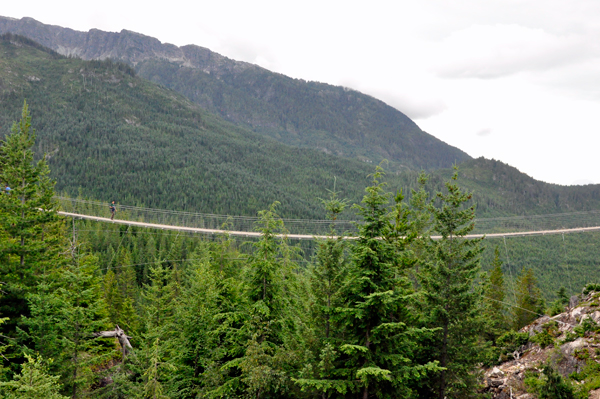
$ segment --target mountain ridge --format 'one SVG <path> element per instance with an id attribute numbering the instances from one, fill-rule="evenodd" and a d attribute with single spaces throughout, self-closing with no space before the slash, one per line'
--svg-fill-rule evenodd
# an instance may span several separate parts
<path id="1" fill-rule="evenodd" d="M 209 111 L 231 122 L 245 126 L 259 133 L 293 146 L 314 148 L 327 153 L 361 160 L 370 163 L 378 163 L 383 159 L 390 160 L 393 169 L 434 170 L 470 159 L 469 155 L 423 131 L 406 115 L 375 98 L 357 91 L 317 82 L 308 82 L 269 71 L 259 66 L 230 59 L 203 47 L 192 45 L 179 47 L 142 34 L 126 30 L 116 33 L 93 29 L 86 33 L 51 25 L 46 25 L 31 18 L 17 20 L 0 17 L 0 33 L 14 33 L 26 36 L 64 55 L 90 59 L 110 58 L 128 63 L 134 67 L 140 76 L 179 92 Z"/>

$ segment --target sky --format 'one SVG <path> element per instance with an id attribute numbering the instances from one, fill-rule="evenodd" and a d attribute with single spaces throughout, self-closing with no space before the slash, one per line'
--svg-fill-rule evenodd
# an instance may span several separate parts
<path id="1" fill-rule="evenodd" d="M 600 1 L 596 0 L 388 0 L 354 1 L 302 0 L 235 0 L 205 1 L 105 0 L 92 7 L 78 0 L 30 0 L 26 2 L 7 2 L 0 7 L 0 15 L 14 18 L 31 17 L 41 22 L 84 31 L 94 28 L 107 31 L 132 30 L 176 45 L 197 44 L 236 60 L 247 61 L 288 76 L 349 87 L 380 99 L 409 116 L 425 131 L 475 157 L 482 156 L 502 161 L 539 180 L 563 185 L 600 183 L 599 151 L 600 135 Z"/>

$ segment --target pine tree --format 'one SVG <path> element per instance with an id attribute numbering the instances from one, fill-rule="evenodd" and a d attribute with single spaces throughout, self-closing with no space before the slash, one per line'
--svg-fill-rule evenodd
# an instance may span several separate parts
<path id="1" fill-rule="evenodd" d="M 174 367 L 169 363 L 162 361 L 162 351 L 160 345 L 160 339 L 156 338 L 153 343 L 149 361 L 149 365 L 144 374 L 145 385 L 144 386 L 144 397 L 150 399 L 169 399 L 169 397 L 163 393 L 164 389 L 161 380 L 163 377 L 163 369 L 167 369 L 169 371 L 173 371 Z"/>
<path id="2" fill-rule="evenodd" d="M 36 293 L 29 296 L 31 317 L 25 319 L 24 324 L 29 327 L 28 337 L 33 343 L 33 348 L 47 358 L 54 358 L 53 371 L 62 374 L 62 382 L 73 398 L 79 397 L 80 393 L 89 389 L 96 380 L 97 376 L 94 371 L 100 364 L 107 361 L 110 356 L 110 350 L 99 341 L 92 338 L 94 332 L 104 330 L 108 323 L 102 297 L 100 280 L 97 274 L 97 258 L 89 255 L 79 256 L 74 249 L 71 261 L 40 284 Z"/>
<path id="3" fill-rule="evenodd" d="M 69 398 L 60 394 L 61 385 L 58 382 L 60 376 L 53 376 L 48 373 L 48 368 L 46 362 L 39 356 L 35 358 L 26 354 L 27 362 L 23 364 L 21 374 L 15 376 L 13 380 L 8 382 L 0 382 L 0 397 L 7 399 L 67 399 Z"/>
<path id="4" fill-rule="evenodd" d="M 439 207 L 430 206 L 435 224 L 435 231 L 442 236 L 439 240 L 429 240 L 428 250 L 431 258 L 424 266 L 420 277 L 426 326 L 438 329 L 430 346 L 430 353 L 443 369 L 438 373 L 438 378 L 431 381 L 431 396 L 435 395 L 441 399 L 448 397 L 468 397 L 474 390 L 474 383 L 473 373 L 484 352 L 480 340 L 483 325 L 480 313 L 480 305 L 481 291 L 474 283 L 480 271 L 480 239 L 468 239 L 464 237 L 474 229 L 475 205 L 466 206 L 473 196 L 460 190 L 457 182 L 458 173 L 456 168 L 450 181 L 445 183 L 447 193 L 438 193 Z"/>
<path id="5" fill-rule="evenodd" d="M 194 254 L 194 260 L 185 274 L 184 283 L 181 288 L 181 298 L 176 308 L 175 318 L 178 335 L 174 340 L 177 351 L 174 361 L 177 368 L 173 389 L 183 397 L 231 397 L 240 391 L 241 378 L 237 365 L 230 364 L 243 355 L 248 336 L 243 329 L 246 317 L 245 310 L 246 301 L 242 294 L 243 290 L 239 270 L 225 266 L 220 261 L 210 262 L 216 254 L 203 245 L 198 248 Z M 223 367 L 229 363 L 232 367 Z"/>
<path id="6" fill-rule="evenodd" d="M 505 297 L 504 278 L 502 270 L 502 261 L 501 261 L 498 247 L 496 246 L 491 271 L 485 276 L 483 285 L 484 287 L 483 296 L 484 314 L 487 320 L 488 330 L 486 336 L 488 340 L 495 342 L 496 338 L 506 331 L 509 327 L 506 315 L 506 309 L 504 303 Z"/>
<path id="7" fill-rule="evenodd" d="M 518 330 L 532 322 L 543 314 L 544 310 L 544 302 L 537 284 L 537 280 L 531 268 L 524 268 L 517 278 L 516 287 L 516 291 L 517 303 L 513 311 L 513 329 Z"/>
<path id="8" fill-rule="evenodd" d="M 129 251 L 125 248 L 121 247 L 114 258 L 113 261 L 104 277 L 104 298 L 107 308 L 109 319 L 113 325 L 118 325 L 130 334 L 137 334 L 140 330 L 140 321 L 137 313 L 136 304 L 139 293 L 135 271 L 131 266 L 131 259 Z"/>
<path id="9" fill-rule="evenodd" d="M 268 210 L 260 211 L 256 229 L 261 232 L 261 238 L 254 245 L 254 252 L 250 259 L 245 280 L 249 304 L 247 317 L 244 328 L 249 334 L 249 340 L 243 356 L 237 363 L 242 374 L 241 379 L 246 388 L 246 392 L 258 397 L 267 397 L 284 395 L 294 388 L 288 371 L 297 360 L 296 347 L 302 341 L 298 328 L 298 318 L 302 315 L 295 312 L 294 305 L 296 298 L 296 275 L 293 271 L 293 264 L 289 261 L 290 251 L 285 238 L 286 230 L 275 209 L 279 202 L 274 202 Z M 284 238 L 278 238 L 276 234 L 283 234 Z"/>
<path id="10" fill-rule="evenodd" d="M 28 315 L 29 311 L 25 297 L 35 289 L 41 276 L 53 269 L 60 252 L 65 249 L 66 245 L 61 229 L 60 217 L 57 213 L 58 205 L 54 198 L 54 182 L 48 177 L 49 171 L 44 158 L 35 163 L 32 148 L 35 142 L 35 131 L 31 126 L 31 120 L 27 103 L 24 103 L 21 120 L 13 125 L 11 133 L 0 144 L 0 181 L 9 185 L 11 189 L 10 194 L 0 194 L 0 271 L 0 280 L 3 284 L 4 295 L 0 301 L 0 313 L 9 317 L 8 328 L 13 330 L 21 315 Z"/>
<path id="11" fill-rule="evenodd" d="M 338 335 L 332 323 L 332 317 L 334 309 L 340 306 L 339 299 L 340 290 L 345 280 L 347 269 L 347 261 L 344 255 L 348 243 L 343 236 L 338 236 L 335 227 L 335 223 L 338 216 L 347 207 L 347 202 L 337 198 L 337 193 L 333 190 L 329 199 L 322 201 L 331 221 L 328 237 L 326 239 L 317 241 L 316 265 L 310 269 L 310 278 L 311 288 L 314 304 L 312 308 L 313 316 L 318 329 L 317 335 L 320 340 L 328 341 Z"/>
<path id="12" fill-rule="evenodd" d="M 325 347 L 321 358 L 323 371 L 329 370 L 328 379 L 300 380 L 301 384 L 314 387 L 325 393 L 359 393 L 362 398 L 377 397 L 410 397 L 411 385 L 436 367 L 431 363 L 420 365 L 413 362 L 417 339 L 422 332 L 411 328 L 414 318 L 409 309 L 409 283 L 404 272 L 408 258 L 404 256 L 405 242 L 409 229 L 401 202 L 402 196 L 398 194 L 393 213 L 388 210 L 390 194 L 385 191 L 385 184 L 381 180 L 384 174 L 381 167 L 377 167 L 372 179 L 372 185 L 367 188 L 361 205 L 355 206 L 363 221 L 358 224 L 359 236 L 352 250 L 353 259 L 343 291 L 343 306 L 340 310 L 339 321 L 343 338 L 335 350 L 340 353 L 337 360 L 332 348 Z M 329 363 L 337 363 L 335 371 Z"/>
<path id="13" fill-rule="evenodd" d="M 165 340 L 170 336 L 173 323 L 174 309 L 176 305 L 176 289 L 175 285 L 171 280 L 171 276 L 172 272 L 161 265 L 149 268 L 149 284 L 144 284 L 143 290 L 141 294 L 142 298 L 142 311 L 146 337 L 150 342 L 154 342 L 157 338 Z"/>

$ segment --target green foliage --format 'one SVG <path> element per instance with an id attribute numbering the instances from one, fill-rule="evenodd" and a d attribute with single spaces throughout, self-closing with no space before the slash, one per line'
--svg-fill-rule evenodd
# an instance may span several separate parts
<path id="1" fill-rule="evenodd" d="M 544 310 L 544 302 L 532 269 L 524 269 L 517 279 L 516 286 L 516 305 L 513 309 L 513 329 L 518 330 L 527 325 L 542 315 Z"/>
<path id="2" fill-rule="evenodd" d="M 55 359 L 51 366 L 53 372 L 61 375 L 61 381 L 65 388 L 74 398 L 84 392 L 88 392 L 97 380 L 96 370 L 111 357 L 111 349 L 98 340 L 92 338 L 94 332 L 105 330 L 108 325 L 104 303 L 101 298 L 101 281 L 97 274 L 97 258 L 88 255 L 80 256 L 76 253 L 77 248 L 73 247 L 72 258 L 69 263 L 49 276 L 38 285 L 36 292 L 28 297 L 31 315 L 22 323 L 29 328 L 25 342 L 32 342 L 32 348 L 46 358 Z"/>
<path id="3" fill-rule="evenodd" d="M 588 333 L 596 333 L 600 332 L 600 327 L 591 317 L 587 317 L 582 320 L 580 324 L 573 328 L 573 332 L 579 337 L 584 337 L 588 335 Z"/>
<path id="4" fill-rule="evenodd" d="M 548 310 L 549 316 L 554 316 L 561 313 L 565 311 L 565 306 L 567 306 L 569 302 L 569 299 L 566 293 L 566 288 L 563 286 L 561 286 L 557 293 L 557 299 L 553 302 L 552 302 Z"/>
<path id="5" fill-rule="evenodd" d="M 570 378 L 579 383 L 576 387 L 576 399 L 587 399 L 590 391 L 600 388 L 600 363 L 594 360 L 588 360 L 583 369 L 579 372 L 571 374 Z"/>
<path id="6" fill-rule="evenodd" d="M 600 292 L 600 284 L 590 283 L 585 286 L 582 292 L 584 294 L 582 295 L 587 295 L 592 292 Z"/>
<path id="7" fill-rule="evenodd" d="M 309 269 L 311 292 L 314 303 L 312 307 L 314 322 L 318 327 L 316 334 L 319 340 L 324 340 L 328 341 L 332 338 L 339 336 L 340 332 L 332 319 L 335 309 L 341 306 L 341 290 L 347 275 L 348 264 L 345 253 L 348 244 L 342 235 L 338 235 L 335 229 L 335 222 L 337 218 L 347 205 L 347 201 L 338 199 L 336 191 L 331 191 L 329 200 L 322 200 L 331 222 L 329 235 L 326 239 L 317 241 L 317 252 L 314 266 Z"/>
<path id="8" fill-rule="evenodd" d="M 530 341 L 535 343 L 539 345 L 543 349 L 551 345 L 554 345 L 554 339 L 552 335 L 550 334 L 548 330 L 543 330 L 543 331 L 537 334 L 530 338 Z"/>
<path id="9" fill-rule="evenodd" d="M 563 380 L 562 376 L 549 364 L 543 366 L 542 375 L 534 372 L 527 372 L 524 379 L 528 392 L 534 393 L 541 399 L 575 399 L 575 394 L 573 389 L 569 383 Z"/>
<path id="10" fill-rule="evenodd" d="M 4 326 L 5 335 L 14 337 L 16 325 L 21 324 L 21 317 L 29 315 L 30 310 L 25 297 L 34 292 L 43 275 L 53 270 L 60 262 L 60 252 L 65 249 L 65 242 L 62 230 L 61 219 L 57 213 L 57 202 L 53 199 L 54 191 L 54 182 L 48 177 L 49 171 L 45 158 L 34 163 L 35 131 L 31 126 L 28 104 L 24 103 L 19 123 L 14 123 L 10 134 L 0 144 L 0 180 L 12 188 L 9 194 L 3 192 L 0 196 L 0 280 L 3 284 L 3 295 L 0 299 L 0 313 L 10 319 Z M 17 353 L 10 355 L 21 356 Z"/>
<path id="11" fill-rule="evenodd" d="M 508 328 L 508 321 L 506 316 L 504 275 L 502 269 L 502 260 L 501 262 L 498 246 L 495 250 L 494 258 L 490 272 L 483 277 L 483 312 L 486 319 L 488 331 L 486 333 L 488 340 L 495 342 L 497 337 L 504 333 Z"/>
<path id="12" fill-rule="evenodd" d="M 473 389 L 475 383 L 473 379 L 475 367 L 484 357 L 486 344 L 480 339 L 485 324 L 480 309 L 481 288 L 474 282 L 480 271 L 480 239 L 468 239 L 464 237 L 474 229 L 475 205 L 466 205 L 472 198 L 472 194 L 462 191 L 458 184 L 458 170 L 446 184 L 446 193 L 438 192 L 437 197 L 440 201 L 440 207 L 429 206 L 435 223 L 434 229 L 442 238 L 428 241 L 428 258 L 419 276 L 422 287 L 424 321 L 426 326 L 437 329 L 429 348 L 430 356 L 439 362 L 442 371 L 430 383 L 431 395 L 442 397 L 447 395 L 466 397 Z"/>
<path id="13" fill-rule="evenodd" d="M 59 376 L 53 376 L 48 373 L 48 368 L 47 363 L 51 363 L 51 360 L 45 361 L 40 356 L 34 357 L 26 355 L 27 361 L 23 366 L 21 374 L 15 375 L 14 379 L 8 382 L 0 382 L 0 397 L 4 399 L 68 399 L 59 393 L 61 387 L 58 382 Z"/>
<path id="14" fill-rule="evenodd" d="M 572 388 L 569 384 L 565 382 L 557 371 L 548 364 L 543 367 L 543 373 L 545 380 L 539 390 L 539 399 L 574 399 L 574 393 Z"/>
<path id="15" fill-rule="evenodd" d="M 414 329 L 415 319 L 411 311 L 410 285 L 405 270 L 413 261 L 406 250 L 410 239 L 406 236 L 410 230 L 407 218 L 408 209 L 402 204 L 403 196 L 397 194 L 393 208 L 388 210 L 391 195 L 385 191 L 386 184 L 382 182 L 383 170 L 378 166 L 361 204 L 355 206 L 363 221 L 358 224 L 359 236 L 352 250 L 353 260 L 343 292 L 344 305 L 340 310 L 339 321 L 343 332 L 339 350 L 344 353 L 338 366 L 338 375 L 342 374 L 346 382 L 346 389 L 352 392 L 362 392 L 363 396 L 373 395 L 383 397 L 391 395 L 410 396 L 414 384 L 438 369 L 435 362 L 415 362 L 418 346 L 417 341 L 426 331 Z"/>

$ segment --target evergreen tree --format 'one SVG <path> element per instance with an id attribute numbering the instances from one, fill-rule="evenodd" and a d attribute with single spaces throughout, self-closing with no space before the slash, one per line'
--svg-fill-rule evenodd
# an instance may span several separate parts
<path id="1" fill-rule="evenodd" d="M 0 301 L 0 313 L 11 318 L 5 327 L 13 330 L 21 315 L 28 315 L 29 311 L 25 297 L 37 286 L 40 276 L 54 268 L 59 253 L 65 249 L 64 237 L 61 230 L 60 217 L 57 213 L 58 205 L 54 198 L 54 182 L 48 178 L 49 171 L 44 158 L 35 163 L 32 148 L 35 142 L 35 131 L 31 126 L 31 120 L 27 103 L 23 107 L 21 120 L 13 125 L 11 133 L 0 144 L 0 181 L 9 185 L 11 189 L 10 194 L 0 194 L 0 271 L 0 279 L 3 283 L 4 295 Z"/>
<path id="2" fill-rule="evenodd" d="M 139 293 L 135 270 L 131 265 L 131 256 L 129 252 L 126 248 L 121 247 L 117 252 L 117 254 L 104 277 L 104 298 L 107 308 L 109 319 L 113 325 L 119 325 L 129 334 L 137 334 L 140 330 L 140 322 L 136 308 L 136 304 Z"/>
<path id="3" fill-rule="evenodd" d="M 275 208 L 279 203 L 275 202 L 268 210 L 260 211 L 256 229 L 261 232 L 261 238 L 254 245 L 254 252 L 250 258 L 245 280 L 249 304 L 247 317 L 244 328 L 250 336 L 243 357 L 236 362 L 241 372 L 241 380 L 245 386 L 245 391 L 257 397 L 282 397 L 294 389 L 289 372 L 298 361 L 297 348 L 302 341 L 298 325 L 301 316 L 294 307 L 297 297 L 296 275 L 293 269 L 294 265 L 289 262 L 290 252 L 285 237 L 286 231 L 282 221 L 276 213 Z M 279 233 L 284 238 L 278 238 Z"/>
<path id="4" fill-rule="evenodd" d="M 89 255 L 79 256 L 73 248 L 72 260 L 63 267 L 40 283 L 36 293 L 28 296 L 32 315 L 24 320 L 24 324 L 29 327 L 28 339 L 33 343 L 33 348 L 45 357 L 54 359 L 52 371 L 62 374 L 62 383 L 73 398 L 80 397 L 82 392 L 88 391 L 98 378 L 94 370 L 110 358 L 110 348 L 106 348 L 101 341 L 92 338 L 93 333 L 104 330 L 108 322 L 101 293 L 101 284 L 97 272 L 97 258 Z"/>
<path id="5" fill-rule="evenodd" d="M 405 219 L 403 215 L 390 213 L 388 209 L 390 194 L 385 191 L 385 183 L 380 181 L 384 173 L 378 166 L 372 178 L 372 185 L 367 188 L 361 205 L 355 206 L 363 221 L 358 225 L 359 237 L 352 250 L 353 260 L 343 292 L 344 303 L 339 320 L 343 337 L 337 350 L 340 354 L 338 360 L 332 347 L 323 348 L 321 374 L 327 378 L 298 380 L 305 387 L 312 387 L 324 393 L 359 393 L 362 398 L 377 397 L 410 397 L 411 384 L 435 368 L 434 364 L 419 365 L 413 363 L 413 355 L 416 350 L 416 338 L 421 334 L 410 326 L 415 320 L 408 307 L 409 282 L 403 270 L 406 262 L 399 240 L 404 240 L 409 228 L 407 224 L 395 225 L 392 221 L 403 223 Z M 332 369 L 333 362 L 337 363 L 336 371 Z"/>
<path id="6" fill-rule="evenodd" d="M 545 380 L 540 388 L 539 399 L 575 399 L 575 395 L 571 386 L 563 380 L 562 376 L 552 367 L 547 363 L 543 368 L 543 375 L 545 376 Z"/>
<path id="7" fill-rule="evenodd" d="M 480 339 L 483 323 L 481 319 L 480 308 L 481 289 L 474 284 L 480 270 L 480 239 L 468 239 L 464 237 L 474 229 L 475 205 L 465 206 L 472 198 L 472 194 L 463 192 L 457 184 L 458 173 L 456 169 L 450 181 L 445 183 L 447 193 L 438 193 L 439 207 L 430 206 L 435 223 L 435 230 L 441 237 L 436 240 L 430 240 L 428 248 L 431 258 L 424 266 L 420 275 L 426 326 L 437 329 L 430 347 L 430 353 L 443 369 L 438 374 L 437 378 L 430 382 L 431 391 L 427 396 L 436 396 L 442 399 L 446 397 L 468 397 L 475 391 L 474 370 L 484 353 Z"/>
<path id="8" fill-rule="evenodd" d="M 8 382 L 0 382 L 0 397 L 4 399 L 67 399 L 69 398 L 60 394 L 60 390 L 61 386 L 58 382 L 60 376 L 53 376 L 48 373 L 48 368 L 45 361 L 40 357 L 33 358 L 32 356 L 26 355 L 27 361 L 23 365 L 21 374 L 15 376 L 13 380 Z"/>
<path id="9" fill-rule="evenodd" d="M 504 278 L 502 270 L 502 262 L 500 259 L 499 250 L 496 246 L 494 253 L 494 257 L 489 274 L 485 274 L 483 286 L 484 286 L 483 295 L 484 314 L 487 320 L 488 328 L 486 335 L 487 339 L 495 343 L 496 338 L 508 329 L 508 321 L 506 315 L 506 309 L 504 303 L 505 295 L 504 282 Z"/>
<path id="10" fill-rule="evenodd" d="M 198 248 L 194 254 L 194 260 L 184 279 L 186 283 L 182 287 L 181 299 L 176 309 L 176 328 L 179 333 L 175 341 L 176 352 L 175 361 L 177 371 L 172 389 L 183 398 L 208 397 L 208 398 L 233 397 L 239 393 L 243 384 L 237 363 L 244 353 L 248 335 L 244 328 L 247 317 L 246 308 L 247 302 L 243 294 L 243 284 L 240 274 L 240 270 L 229 266 L 229 262 L 219 256 L 217 248 L 210 249 L 205 245 Z M 229 248 L 228 238 L 216 244 L 218 248 Z"/>
<path id="11" fill-rule="evenodd" d="M 331 221 L 328 238 L 317 241 L 316 265 L 310 269 L 310 276 L 311 288 L 314 304 L 312 308 L 314 320 L 318 330 L 316 334 L 320 340 L 328 341 L 339 334 L 332 325 L 332 317 L 334 309 L 340 306 L 339 294 L 347 273 L 347 263 L 344 253 L 348 244 L 343 236 L 336 234 L 335 223 L 337 218 L 347 205 L 347 201 L 338 199 L 336 191 L 331 191 L 330 199 L 322 201 Z"/>
<path id="12" fill-rule="evenodd" d="M 162 371 L 165 367 L 169 371 L 173 371 L 174 368 L 168 363 L 162 361 L 162 351 L 159 343 L 160 339 L 156 338 L 153 343 L 149 361 L 149 365 L 144 374 L 145 385 L 144 386 L 144 397 L 150 399 L 168 399 L 170 398 L 163 393 L 164 390 L 161 382 Z"/>
<path id="13" fill-rule="evenodd" d="M 516 287 L 516 293 L 517 303 L 513 310 L 513 329 L 518 330 L 532 322 L 543 314 L 544 310 L 544 302 L 537 284 L 537 280 L 531 268 L 524 268 L 517 278 Z"/>

